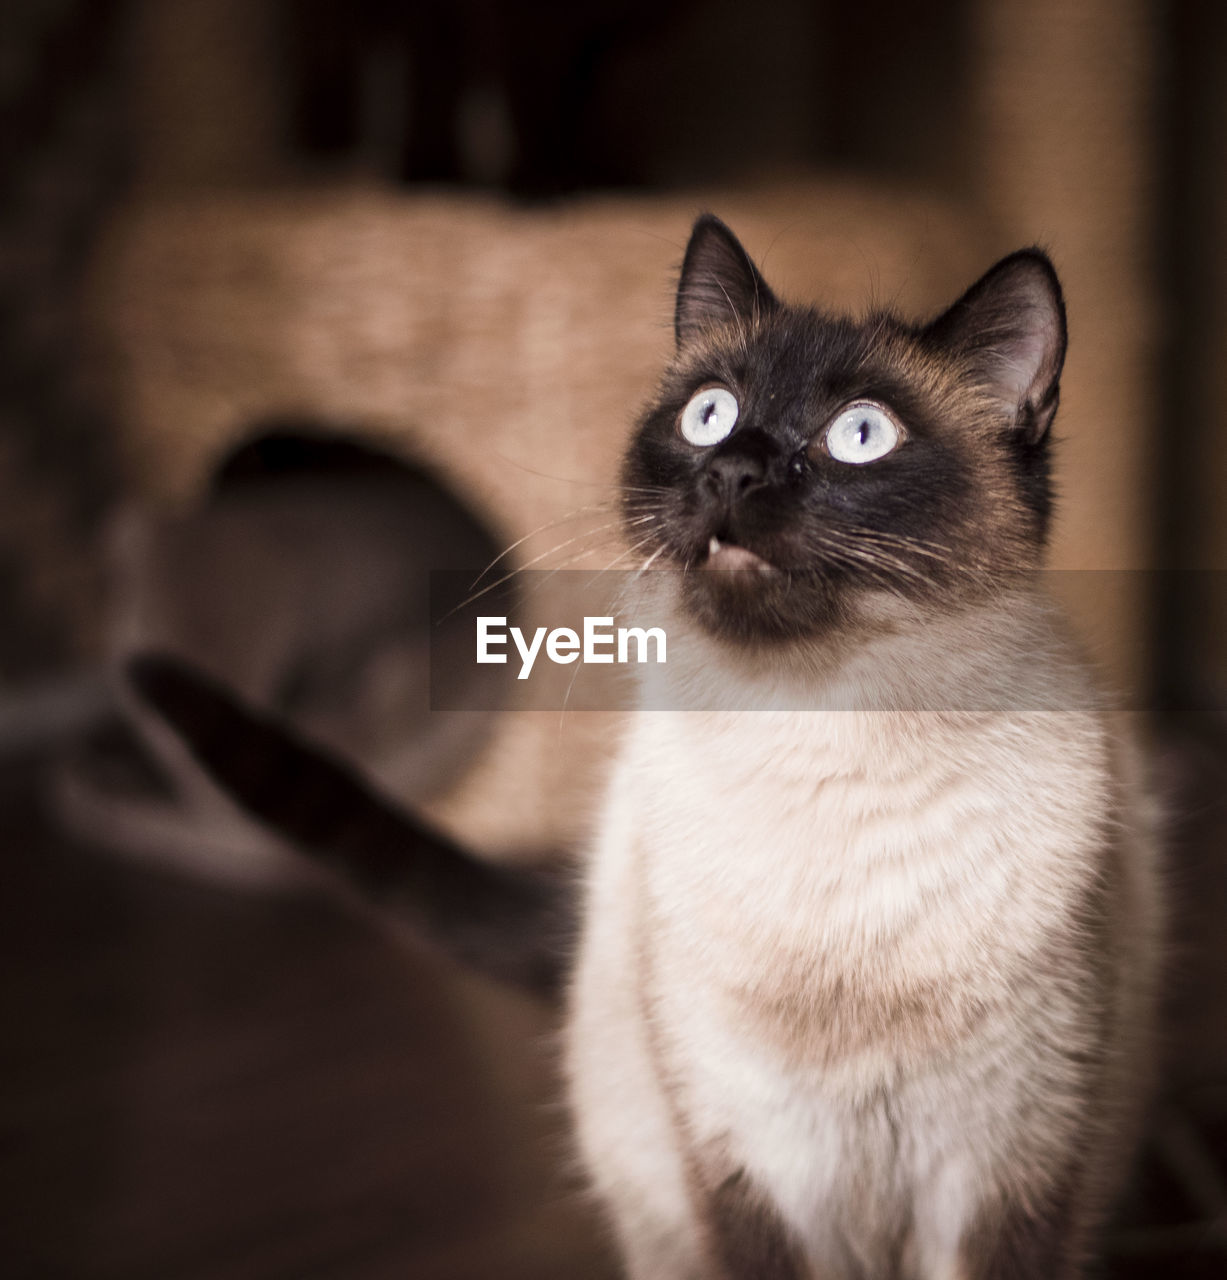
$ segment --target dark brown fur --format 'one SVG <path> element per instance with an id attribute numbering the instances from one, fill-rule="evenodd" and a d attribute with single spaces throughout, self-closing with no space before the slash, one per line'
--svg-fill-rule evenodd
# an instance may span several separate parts
<path id="1" fill-rule="evenodd" d="M 557 995 L 567 964 L 575 916 L 570 881 L 565 875 L 497 866 L 476 858 L 398 810 L 321 747 L 304 742 L 289 725 L 255 711 L 218 684 L 174 659 L 149 655 L 132 661 L 128 674 L 139 695 L 184 736 L 197 760 L 247 812 L 283 833 L 390 916 L 408 924 L 414 933 L 482 972 L 548 997 Z"/>
<path id="2" fill-rule="evenodd" d="M 806 1280 L 808 1270 L 789 1232 L 770 1204 L 750 1183 L 744 1172 L 739 1170 L 722 1181 L 708 1197 L 705 1216 L 713 1249 L 726 1280 Z"/>
<path id="3" fill-rule="evenodd" d="M 846 626 L 856 591 L 872 586 L 927 605 L 956 609 L 1039 566 L 1051 510 L 1049 435 L 1065 348 L 1065 319 L 1059 284 L 1045 255 L 1028 249 L 1003 260 L 935 321 L 919 326 L 882 311 L 859 321 L 780 303 L 722 222 L 707 215 L 696 224 L 682 270 L 675 320 L 678 351 L 623 463 L 628 516 L 637 520 L 643 550 L 663 550 L 658 565 L 690 569 L 705 563 L 711 538 L 747 549 L 785 572 L 748 588 L 735 574 L 689 575 L 682 584 L 686 608 L 706 631 L 751 645 L 828 635 Z M 869 467 L 844 465 L 824 454 L 823 432 L 843 406 L 865 401 L 886 406 L 906 427 L 907 445 Z M 740 406 L 736 429 L 713 447 L 691 445 L 677 431 L 682 409 L 699 390 L 714 385 L 730 390 Z M 725 483 L 730 470 L 742 476 L 735 495 Z"/>
<path id="4" fill-rule="evenodd" d="M 1067 1173 L 1043 1193 L 1033 1193 L 1029 1205 L 1014 1198 L 985 1211 L 968 1233 L 961 1251 L 962 1280 L 1033 1280 L 1037 1277 L 1058 1280 L 1080 1274 L 1078 1193 L 1076 1179 Z"/>

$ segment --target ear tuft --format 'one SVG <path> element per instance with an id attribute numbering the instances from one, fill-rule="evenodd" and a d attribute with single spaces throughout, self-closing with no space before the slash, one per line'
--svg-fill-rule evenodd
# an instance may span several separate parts
<path id="1" fill-rule="evenodd" d="M 1014 253 L 994 266 L 927 329 L 930 336 L 945 347 L 967 354 L 1013 419 L 1014 426 L 1028 443 L 1036 444 L 1045 438 L 1056 411 L 1067 336 L 1062 290 L 1049 258 L 1038 249 L 1027 249 Z"/>
<path id="2" fill-rule="evenodd" d="M 678 348 L 683 348 L 708 329 L 736 322 L 745 322 L 776 308 L 779 304 L 740 242 L 722 221 L 710 213 L 704 213 L 694 224 L 681 269 L 675 308 L 675 335 Z"/>

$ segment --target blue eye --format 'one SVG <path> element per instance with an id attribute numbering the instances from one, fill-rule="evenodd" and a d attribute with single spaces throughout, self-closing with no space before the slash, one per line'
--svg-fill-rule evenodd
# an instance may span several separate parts
<path id="1" fill-rule="evenodd" d="M 851 406 L 841 412 L 827 430 L 824 440 L 828 453 L 838 461 L 858 465 L 876 461 L 893 450 L 901 439 L 900 429 L 880 407 L 866 403 Z"/>
<path id="2" fill-rule="evenodd" d="M 718 443 L 729 435 L 737 421 L 739 410 L 738 402 L 731 392 L 722 387 L 709 387 L 699 392 L 688 402 L 681 415 L 679 429 L 684 438 L 692 444 L 699 446 L 710 446 Z"/>

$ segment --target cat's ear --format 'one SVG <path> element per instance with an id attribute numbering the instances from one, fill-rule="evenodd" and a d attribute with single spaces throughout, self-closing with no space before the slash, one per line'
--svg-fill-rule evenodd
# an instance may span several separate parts
<path id="1" fill-rule="evenodd" d="M 744 322 L 776 308 L 779 304 L 740 242 L 723 222 L 712 214 L 703 214 L 695 222 L 683 261 L 675 305 L 675 335 L 678 348 L 683 348 L 707 330 L 733 322 Z"/>
<path id="2" fill-rule="evenodd" d="M 1056 411 L 1067 336 L 1061 287 L 1049 258 L 1036 248 L 1013 253 L 993 267 L 927 329 L 928 334 L 945 348 L 966 354 L 1007 411 L 1013 415 L 1015 427 L 1029 444 L 1044 439 Z"/>

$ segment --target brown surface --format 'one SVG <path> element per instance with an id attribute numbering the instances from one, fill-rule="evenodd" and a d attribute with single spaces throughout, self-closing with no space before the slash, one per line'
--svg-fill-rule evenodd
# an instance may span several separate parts
<path id="1" fill-rule="evenodd" d="M 544 1045 L 545 1020 L 524 1004 L 453 976 L 429 959 L 395 945 L 329 903 L 261 901 L 176 883 L 72 847 L 48 831 L 35 806 L 31 771 L 22 769 L 0 782 L 0 828 L 6 845 L 0 951 L 0 1270 L 8 1277 L 392 1277 L 596 1277 L 606 1274 L 574 1191 L 564 1180 Z"/>

